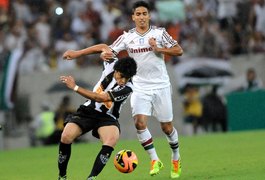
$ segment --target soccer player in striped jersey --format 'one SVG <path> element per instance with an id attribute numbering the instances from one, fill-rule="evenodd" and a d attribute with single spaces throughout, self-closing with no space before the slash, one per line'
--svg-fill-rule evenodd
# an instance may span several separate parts
<path id="1" fill-rule="evenodd" d="M 171 168 L 170 173 L 172 178 L 178 178 L 181 173 L 180 156 L 179 152 L 178 135 L 176 128 L 173 125 L 173 114 L 171 94 L 171 85 L 163 57 L 165 54 L 175 56 L 181 56 L 183 52 L 177 41 L 170 36 L 164 28 L 152 26 L 150 24 L 150 12 L 149 4 L 144 1 L 138 1 L 134 3 L 132 10 L 132 19 L 135 24 L 135 28 L 123 33 L 114 43 L 108 47 L 116 54 L 123 50 L 127 50 L 130 57 L 134 58 L 138 65 L 137 74 L 133 77 L 133 81 L 135 88 L 131 98 L 132 113 L 134 120 L 138 138 L 145 150 L 149 155 L 151 159 L 151 164 L 150 175 L 152 176 L 158 174 L 163 167 L 163 164 L 157 154 L 153 142 L 152 136 L 147 126 L 148 116 L 155 116 L 160 123 L 162 130 L 165 134 L 172 151 Z M 101 55 L 102 59 L 107 59 L 111 57 L 112 53 L 105 53 Z"/>
<path id="2" fill-rule="evenodd" d="M 92 135 L 99 139 L 102 143 L 102 147 L 97 156 L 90 174 L 87 180 L 95 179 L 105 166 L 110 157 L 119 138 L 120 132 L 120 126 L 118 120 L 120 113 L 121 107 L 132 92 L 133 86 L 131 79 L 136 73 L 137 65 L 133 58 L 126 57 L 119 60 L 115 58 L 109 61 L 104 61 L 104 69 L 100 79 L 93 89 L 93 91 L 82 88 L 75 83 L 75 79 L 71 76 L 60 76 L 60 80 L 69 88 L 73 90 L 80 95 L 88 99 L 87 101 L 79 107 L 75 113 L 68 115 L 65 121 L 65 126 L 61 138 L 59 146 L 58 169 L 59 167 L 59 180 L 65 180 L 68 162 L 71 154 L 71 145 L 76 138 L 92 130 Z M 90 48 L 93 52 L 95 50 L 99 53 L 104 45 L 97 45 Z M 68 60 L 73 59 L 68 55 L 72 51 L 68 51 L 62 56 Z"/>

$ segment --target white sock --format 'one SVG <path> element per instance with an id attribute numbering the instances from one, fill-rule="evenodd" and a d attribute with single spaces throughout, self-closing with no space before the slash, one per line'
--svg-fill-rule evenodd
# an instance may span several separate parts
<path id="1" fill-rule="evenodd" d="M 159 159 L 154 146 L 151 134 L 147 128 L 143 130 L 137 130 L 137 135 L 138 139 L 145 150 L 149 155 L 151 160 L 157 160 Z"/>
<path id="2" fill-rule="evenodd" d="M 171 134 L 166 136 L 167 139 L 172 150 L 172 160 L 178 160 L 180 156 L 179 149 L 178 138 L 178 134 L 176 129 L 174 127 L 173 130 Z"/>

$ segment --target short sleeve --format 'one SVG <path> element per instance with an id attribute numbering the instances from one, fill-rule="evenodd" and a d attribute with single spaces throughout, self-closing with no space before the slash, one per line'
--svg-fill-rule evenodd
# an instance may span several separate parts
<path id="1" fill-rule="evenodd" d="M 126 39 L 126 34 L 124 31 L 124 34 L 123 34 L 116 39 L 109 47 L 113 50 L 114 54 L 117 55 L 120 51 L 125 50 L 126 50 L 125 37 Z"/>
<path id="2" fill-rule="evenodd" d="M 111 91 L 108 91 L 109 94 L 113 102 L 118 101 L 122 101 L 128 98 L 129 96 L 132 92 L 132 88 L 128 86 L 120 86 Z"/>
<path id="3" fill-rule="evenodd" d="M 162 37 L 162 43 L 164 47 L 170 48 L 178 44 L 178 42 L 174 39 L 173 39 L 171 35 L 169 35 L 167 31 L 163 28 Z"/>

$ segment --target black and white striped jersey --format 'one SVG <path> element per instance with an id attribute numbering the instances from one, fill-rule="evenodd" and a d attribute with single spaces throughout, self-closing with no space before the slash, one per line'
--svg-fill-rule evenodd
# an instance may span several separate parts
<path id="1" fill-rule="evenodd" d="M 109 62 L 104 61 L 104 69 L 102 73 L 101 77 L 97 84 L 94 87 L 93 92 L 95 92 L 100 93 L 105 92 L 109 93 L 110 97 L 111 97 L 112 101 L 99 103 L 92 100 L 88 100 L 83 104 L 83 108 L 85 105 L 86 107 L 95 109 L 95 110 L 106 114 L 114 118 L 114 119 L 118 119 L 120 114 L 121 107 L 132 92 L 133 90 L 133 86 L 131 80 L 127 82 L 127 84 L 123 86 L 119 86 L 116 82 L 115 78 L 113 77 L 114 73 L 113 67 L 117 59 L 113 60 L 115 61 Z"/>

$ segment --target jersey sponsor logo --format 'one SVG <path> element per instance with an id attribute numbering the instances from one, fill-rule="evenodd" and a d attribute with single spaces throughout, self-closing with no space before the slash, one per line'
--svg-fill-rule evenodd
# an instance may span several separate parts
<path id="1" fill-rule="evenodd" d="M 120 101 L 125 99 L 130 95 L 121 95 L 123 96 L 119 96 L 115 98 L 115 101 Z"/>
<path id="2" fill-rule="evenodd" d="M 120 95 L 115 97 L 114 100 L 117 101 L 121 101 L 127 98 L 130 94 L 129 92 L 128 94 Z M 118 92 L 124 89 L 126 87 L 124 86 L 120 86 L 116 88 L 112 91 L 114 92 Z"/>
<path id="3" fill-rule="evenodd" d="M 136 48 L 138 49 L 130 48 L 128 49 L 130 53 L 141 53 L 153 51 L 152 47 L 148 47 L 150 48 L 146 47 L 144 48 Z"/>

